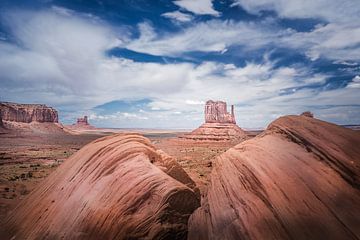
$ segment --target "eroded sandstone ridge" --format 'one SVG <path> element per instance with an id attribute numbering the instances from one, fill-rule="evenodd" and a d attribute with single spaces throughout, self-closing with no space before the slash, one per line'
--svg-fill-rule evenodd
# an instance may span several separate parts
<path id="1" fill-rule="evenodd" d="M 47 122 L 58 123 L 58 114 L 55 109 L 42 104 L 22 104 L 6 102 L 0 102 L 0 107 L 2 119 L 4 121 L 21 122 L 25 123 L 36 122 Z"/>
<path id="2" fill-rule="evenodd" d="M 231 106 L 231 113 L 228 112 L 226 102 L 220 101 L 214 101 L 210 100 L 206 102 L 204 111 L 205 119 L 205 123 L 198 128 L 193 131 L 189 134 L 184 135 L 180 137 L 185 139 L 205 141 L 232 141 L 239 142 L 244 140 L 248 138 L 246 133 L 238 126 L 236 124 L 234 112 L 234 105 Z"/>
<path id="3" fill-rule="evenodd" d="M 207 196 L 202 203 L 202 207 L 195 211 L 189 221 L 189 239 L 345 239 L 360 239 L 360 136 L 359 132 L 348 129 L 312 118 L 304 116 L 286 116 L 278 119 L 271 124 L 264 133 L 250 140 L 242 142 L 229 150 L 216 159 L 211 176 L 211 183 Z"/>
<path id="4" fill-rule="evenodd" d="M 189 216 L 200 204 L 199 195 L 194 183 L 176 161 L 162 152 L 155 149 L 148 139 L 136 134 L 117 134 L 96 140 L 84 147 L 67 160 L 36 189 L 27 196 L 7 219 L 3 231 L 2 239 L 28 239 L 185 239 L 187 232 L 187 221 Z"/>

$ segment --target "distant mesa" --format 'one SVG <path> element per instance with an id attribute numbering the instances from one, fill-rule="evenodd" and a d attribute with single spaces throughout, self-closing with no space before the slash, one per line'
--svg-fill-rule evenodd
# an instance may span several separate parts
<path id="1" fill-rule="evenodd" d="M 79 118 L 77 119 L 77 123 L 75 124 L 82 125 L 89 125 L 88 121 L 88 117 L 86 116 L 82 117 L 84 118 Z"/>
<path id="2" fill-rule="evenodd" d="M 45 122 L 58 123 L 58 113 L 55 109 L 42 104 L 22 104 L 7 102 L 0 102 L 0 107 L 2 120 L 5 121 L 20 122 L 25 123 L 38 122 L 42 123 Z"/>
<path id="3" fill-rule="evenodd" d="M 47 106 L 43 104 L 23 104 L 8 102 L 0 102 L 0 114 L 1 116 L 0 125 L 2 129 L 6 129 L 11 132 L 15 131 L 18 133 L 27 133 L 34 134 L 32 133 L 46 134 L 50 134 L 55 133 L 64 134 L 63 127 L 58 121 L 58 113 L 56 109 Z"/>
<path id="4" fill-rule="evenodd" d="M 194 210 L 200 206 L 200 194 L 193 181 L 175 160 L 153 146 L 149 140 L 139 134 L 118 134 L 98 139 L 88 144 L 68 159 L 22 201 L 5 221 L 5 227 L 0 230 L 0 239 L 10 239 L 14 236 L 18 239 L 186 239 L 188 218 Z"/>
<path id="5" fill-rule="evenodd" d="M 77 118 L 77 119 L 76 123 L 66 126 L 72 130 L 93 130 L 97 128 L 93 126 L 88 122 L 88 116 L 84 116 L 84 117 Z"/>
<path id="6" fill-rule="evenodd" d="M 360 147 L 360 136 L 358 132 L 309 117 L 295 116 L 284 116 L 271 123 L 265 132 L 252 139 L 242 142 L 221 155 L 213 163 L 214 167 L 211 174 L 211 183 L 201 207 L 194 212 L 189 221 L 189 239 L 197 240 L 210 239 L 360 239 Z"/>
<path id="7" fill-rule="evenodd" d="M 314 116 L 314 114 L 312 112 L 308 111 L 304 112 L 300 115 L 302 116 L 309 117 L 313 118 Z"/>
<path id="8" fill-rule="evenodd" d="M 230 114 L 227 110 L 227 106 L 226 102 L 222 101 L 214 101 L 210 100 L 206 102 L 204 110 L 205 119 L 205 123 L 190 133 L 179 137 L 183 139 L 205 141 L 241 141 L 247 139 L 248 137 L 244 130 L 237 126 L 236 123 L 234 111 L 234 107 L 232 104 Z"/>

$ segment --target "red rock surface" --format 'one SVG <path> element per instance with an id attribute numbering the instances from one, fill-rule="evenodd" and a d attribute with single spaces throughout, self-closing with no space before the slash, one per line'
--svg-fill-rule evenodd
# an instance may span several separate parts
<path id="1" fill-rule="evenodd" d="M 236 124 L 234 113 L 234 107 L 232 104 L 231 109 L 231 113 L 227 113 L 227 106 L 226 102 L 220 101 L 216 101 L 208 100 L 205 105 L 205 123 L 231 123 Z"/>
<path id="2" fill-rule="evenodd" d="M 52 108 L 45 105 L 39 104 L 23 104 L 4 102 L 0 102 L 0 106 L 2 118 L 3 121 L 9 121 L 29 123 L 32 122 L 49 122 L 58 123 L 58 114 L 56 110 Z"/>
<path id="3" fill-rule="evenodd" d="M 217 123 L 205 123 L 190 133 L 179 137 L 182 138 L 200 141 L 233 141 L 240 142 L 248 138 L 247 134 L 239 127 L 235 124 Z"/>
<path id="4" fill-rule="evenodd" d="M 174 160 L 162 152 L 158 151 L 153 147 L 148 139 L 136 134 L 118 134 L 98 139 L 88 144 L 67 160 L 36 189 L 27 196 L 6 220 L 1 239 L 26 239 L 181 239 L 186 238 L 188 217 L 199 205 L 199 199 L 194 190 L 195 184 Z"/>
<path id="5" fill-rule="evenodd" d="M 315 119 L 303 116 L 287 116 L 280 118 L 272 123 L 265 132 L 254 138 L 237 145 L 218 157 L 215 162 L 211 177 L 211 183 L 207 196 L 202 202 L 202 207 L 195 211 L 189 221 L 189 239 L 360 239 L 360 133 L 349 129 Z"/>
<path id="6" fill-rule="evenodd" d="M 4 127 L 3 121 L 2 121 L 1 108 L 0 110 L 0 127 Z"/>

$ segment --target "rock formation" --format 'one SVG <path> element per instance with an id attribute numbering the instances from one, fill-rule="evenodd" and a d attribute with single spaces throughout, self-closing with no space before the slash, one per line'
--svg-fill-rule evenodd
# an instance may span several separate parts
<path id="1" fill-rule="evenodd" d="M 0 111 L 0 127 L 1 127 L 5 126 L 3 124 L 1 112 L 1 108 Z"/>
<path id="2" fill-rule="evenodd" d="M 211 182 L 206 199 L 202 200 L 202 207 L 195 211 L 189 221 L 189 239 L 360 239 L 360 136 L 358 132 L 312 118 L 297 116 L 286 116 L 278 119 L 271 124 L 265 132 L 254 138 L 239 144 L 229 150 L 216 159 L 211 176 Z"/>
<path id="3" fill-rule="evenodd" d="M 23 104 L 4 102 L 0 102 L 0 108 L 3 122 L 4 121 L 21 122 L 25 123 L 36 122 L 47 122 L 58 123 L 58 114 L 56 110 L 52 108 L 45 105 L 39 104 Z"/>
<path id="4" fill-rule="evenodd" d="M 186 239 L 188 217 L 200 204 L 199 195 L 194 183 L 176 161 L 171 158 L 164 153 L 155 149 L 148 139 L 136 134 L 118 134 L 95 140 L 84 147 L 67 160 L 36 189 L 28 195 L 5 221 L 6 228 L 2 230 L 2 239 L 163 239 Z"/>
<path id="5" fill-rule="evenodd" d="M 216 101 L 208 100 L 205 105 L 205 123 L 231 123 L 236 124 L 234 113 L 234 107 L 235 106 L 231 105 L 231 113 L 227 113 L 227 106 L 226 102 L 220 101 Z"/>
<path id="6" fill-rule="evenodd" d="M 213 141 L 232 141 L 239 142 L 244 140 L 248 138 L 247 134 L 239 127 L 236 124 L 234 112 L 234 105 L 231 106 L 231 113 L 227 113 L 227 107 L 226 102 L 220 101 L 214 101 L 210 100 L 206 102 L 204 111 L 205 115 L 205 123 L 190 133 L 179 137 L 181 138 L 190 140 Z"/>
<path id="7" fill-rule="evenodd" d="M 302 116 L 309 117 L 313 118 L 314 116 L 312 112 L 308 111 L 304 112 L 300 115 Z"/>
<path id="8" fill-rule="evenodd" d="M 77 123 L 75 124 L 82 125 L 89 125 L 88 121 L 88 117 L 86 116 L 82 117 L 84 118 L 79 118 L 77 119 Z"/>
<path id="9" fill-rule="evenodd" d="M 65 126 L 71 130 L 93 130 L 97 128 L 93 126 L 88 122 L 88 118 L 87 116 L 83 116 L 85 117 L 77 118 L 77 122 L 74 124 Z"/>

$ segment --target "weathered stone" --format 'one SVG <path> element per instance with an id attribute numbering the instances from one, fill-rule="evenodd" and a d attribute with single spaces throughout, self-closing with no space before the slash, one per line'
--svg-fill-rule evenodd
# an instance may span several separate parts
<path id="1" fill-rule="evenodd" d="M 77 124 L 80 125 L 89 125 L 88 121 L 88 117 L 86 116 L 82 117 L 84 118 L 78 118 L 77 120 Z"/>
<path id="2" fill-rule="evenodd" d="M 205 109 L 205 122 L 208 123 L 231 123 L 235 124 L 236 123 L 234 113 L 234 107 L 235 106 L 231 105 L 231 113 L 227 113 L 227 106 L 226 102 L 220 101 L 215 101 L 209 100 L 206 102 Z"/>
<path id="3" fill-rule="evenodd" d="M 3 121 L 24 122 L 24 123 L 37 122 L 53 122 L 58 123 L 58 114 L 55 109 L 42 104 L 22 104 L 6 102 L 1 102 L 0 107 L 2 119 Z"/>
<path id="4" fill-rule="evenodd" d="M 234 113 L 234 105 L 231 106 L 231 113 L 227 113 L 227 107 L 226 102 L 220 101 L 214 101 L 210 100 L 206 102 L 204 111 L 205 115 L 205 123 L 190 133 L 179 137 L 181 138 L 190 140 L 211 141 L 227 141 L 240 142 L 248 138 L 247 134 L 238 126 L 236 124 Z"/>
<path id="5" fill-rule="evenodd" d="M 0 110 L 0 127 L 3 127 L 2 115 L 1 114 L 1 108 Z"/>
<path id="6" fill-rule="evenodd" d="M 188 239 L 291 239 L 360 239 L 360 157 L 360 135 L 355 131 L 309 117 L 293 116 L 282 117 L 271 123 L 265 132 L 252 139 L 242 142 L 218 157 L 213 163 L 214 167 L 211 174 L 211 183 L 208 189 L 206 198 L 202 200 L 202 206 L 193 213 L 189 221 L 189 234 Z"/>
<path id="7" fill-rule="evenodd" d="M 195 209 L 200 206 L 200 201 L 195 184 L 177 162 L 172 158 L 154 147 L 149 140 L 139 134 L 117 134 L 98 139 L 87 145 L 69 158 L 53 173 L 23 200 L 5 221 L 5 227 L 0 230 L 0 239 L 10 239 L 14 236 L 18 239 L 186 239 L 188 218 Z"/>
<path id="8" fill-rule="evenodd" d="M 304 112 L 300 115 L 302 116 L 309 117 L 313 118 L 314 116 L 312 112 L 308 111 Z"/>

